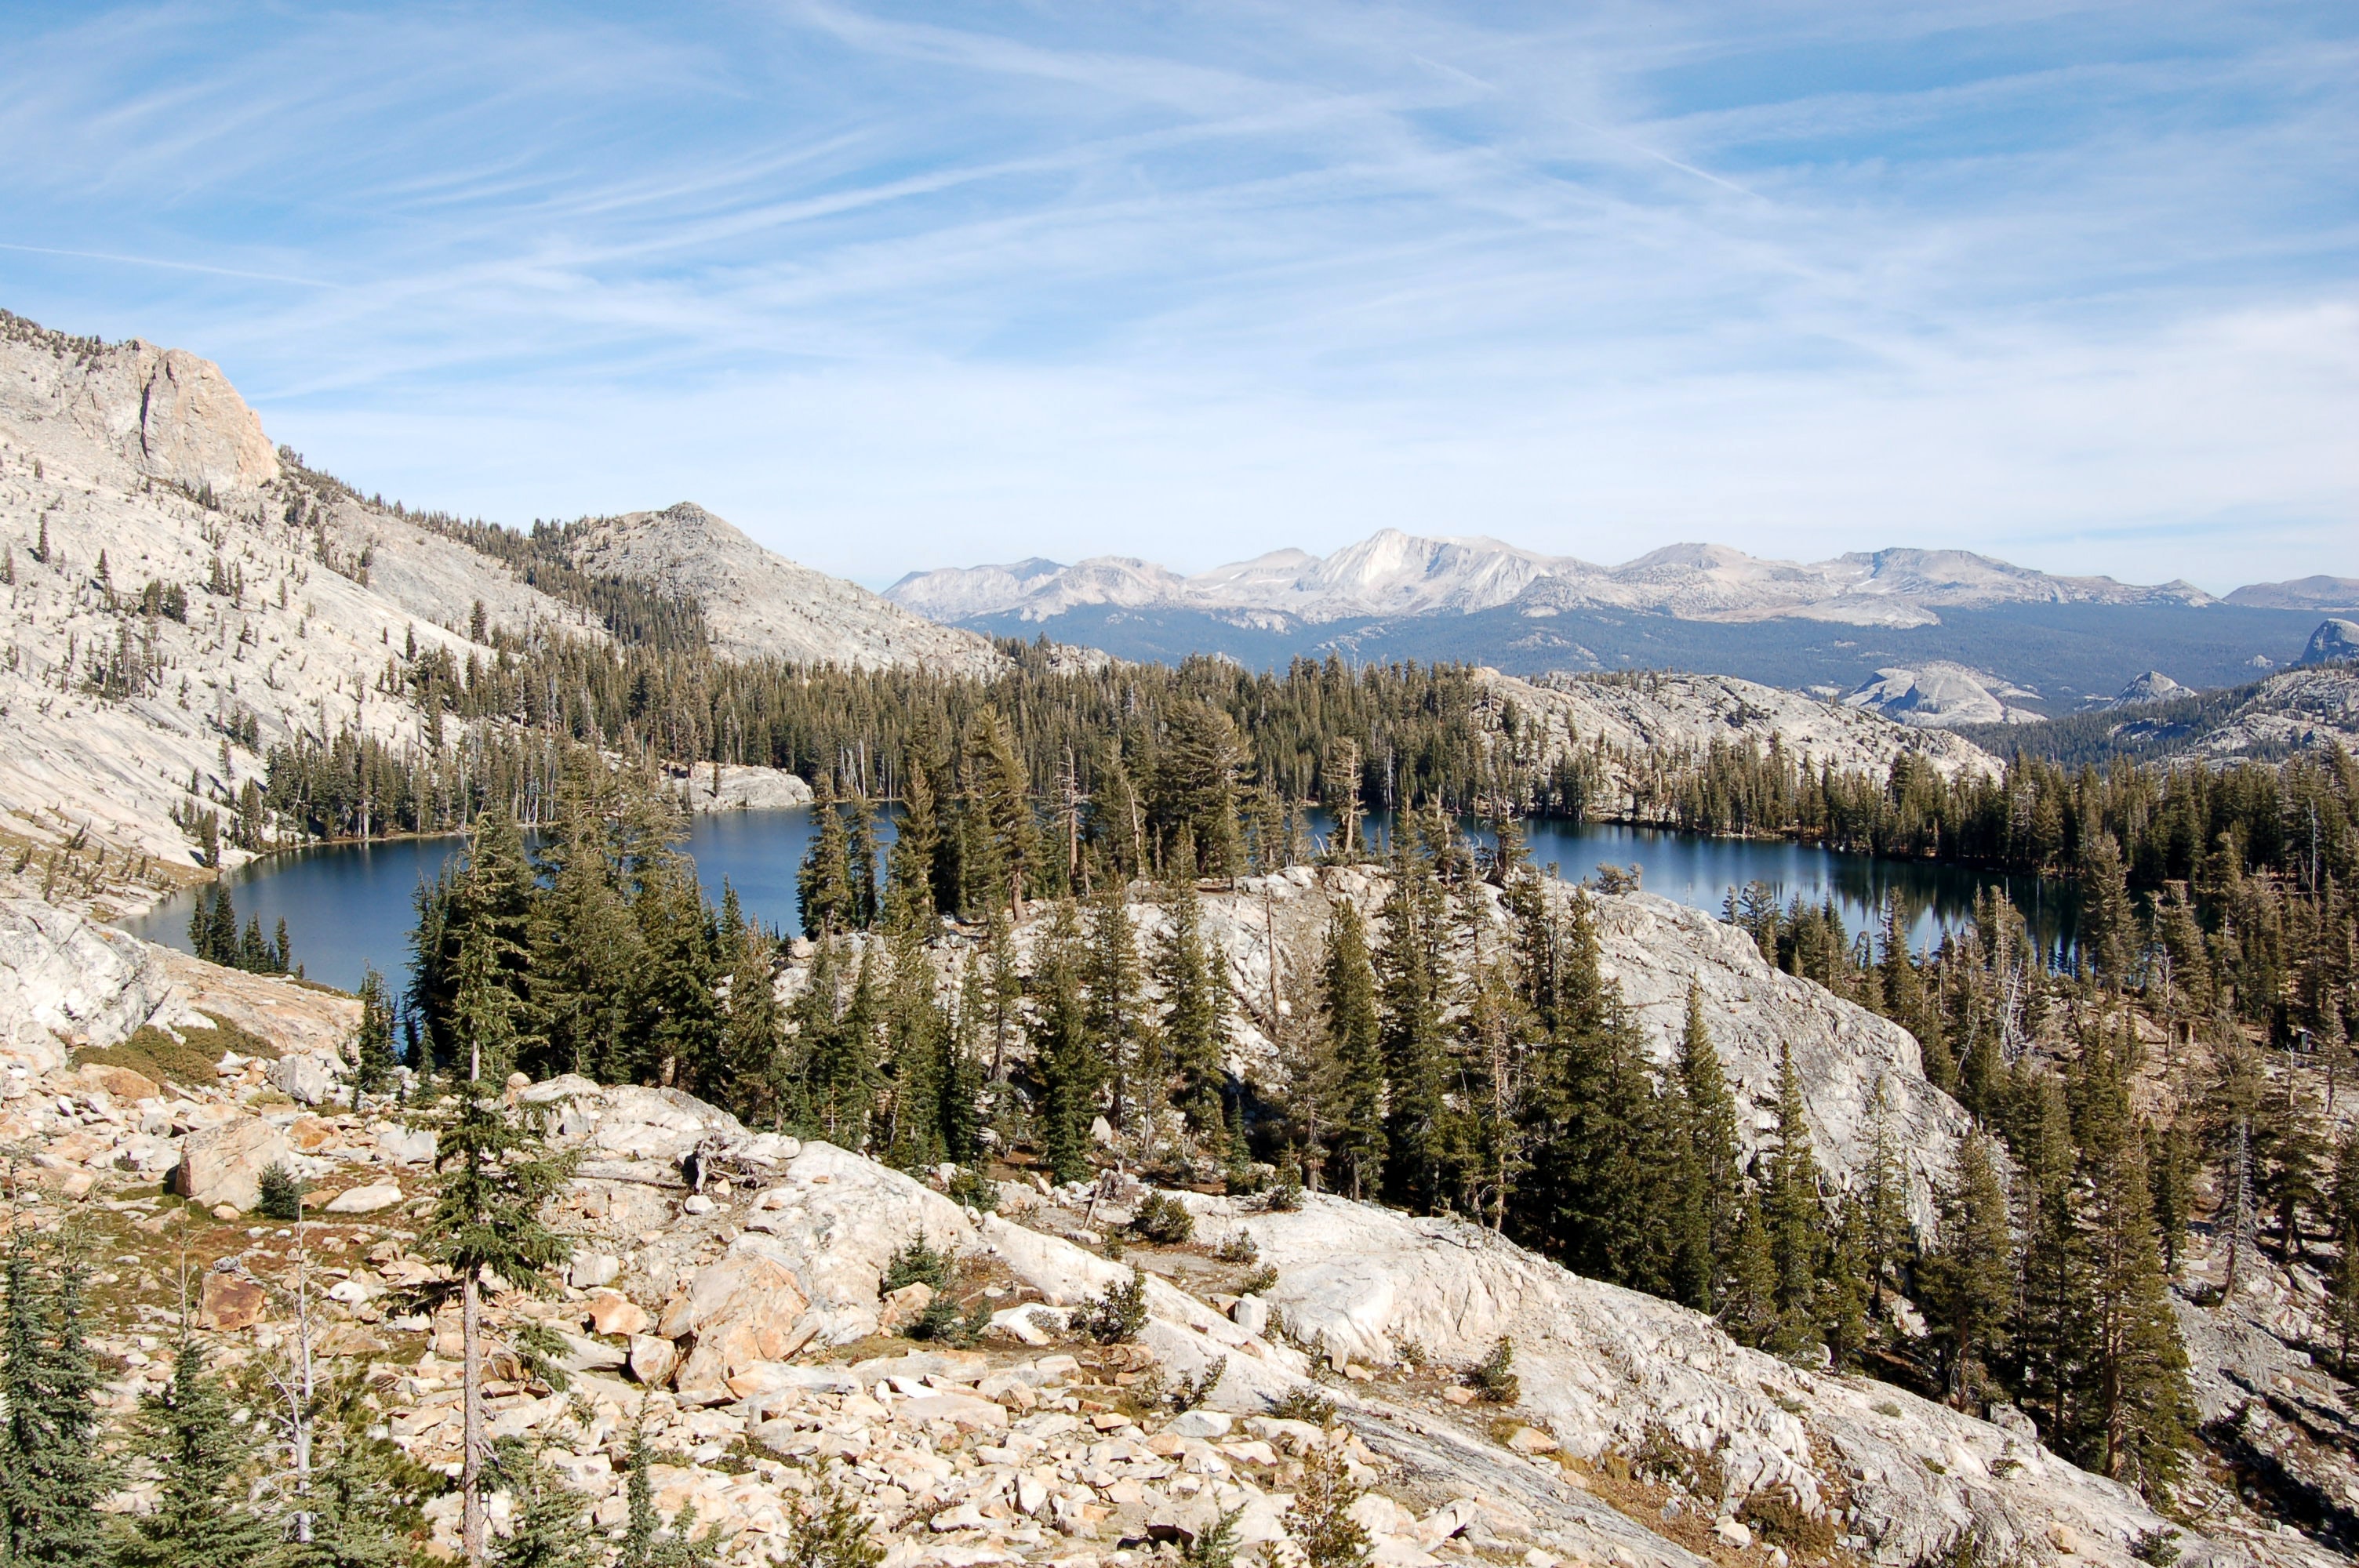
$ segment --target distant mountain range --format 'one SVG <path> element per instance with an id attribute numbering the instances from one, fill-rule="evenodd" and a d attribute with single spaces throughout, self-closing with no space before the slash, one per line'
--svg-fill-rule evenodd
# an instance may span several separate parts
<path id="1" fill-rule="evenodd" d="M 1188 577 L 1136 557 L 1100 557 L 1068 565 L 1044 559 L 911 573 L 886 590 L 887 599 L 940 622 L 1003 635 L 1042 636 L 1138 659 L 1217 653 L 1256 666 L 1335 653 L 1351 659 L 1465 659 L 1524 675 L 1631 667 L 1686 668 L 1842 696 L 1918 725 L 2030 719 L 2116 700 L 2131 683 L 2152 676 L 2196 687 L 2233 685 L 2297 662 L 2321 611 L 2359 600 L 2359 580 L 2327 578 L 2245 587 L 2223 600 L 2182 581 L 2143 587 L 2105 578 L 2053 576 L 1963 550 L 1894 548 L 1809 563 L 1764 559 L 1722 545 L 1674 545 L 1613 568 L 1481 537 L 1423 537 L 1388 529 L 1326 557 L 1288 548 Z"/>

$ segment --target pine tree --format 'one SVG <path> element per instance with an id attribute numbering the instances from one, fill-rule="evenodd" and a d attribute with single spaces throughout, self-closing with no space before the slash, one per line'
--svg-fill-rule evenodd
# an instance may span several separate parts
<path id="1" fill-rule="evenodd" d="M 498 1545 L 491 1559 L 497 1568 L 591 1568 L 594 1561 L 587 1521 L 590 1501 L 550 1474 L 522 1440 L 506 1439 L 498 1444 L 495 1460 L 512 1498 L 510 1533 Z"/>
<path id="2" fill-rule="evenodd" d="M 1191 877 L 1184 875 L 1170 880 L 1162 893 L 1167 919 L 1153 946 L 1150 968 L 1162 994 L 1163 1012 L 1159 1026 L 1165 1066 L 1177 1081 L 1173 1098 L 1199 1135 L 1218 1141 L 1223 1131 L 1223 1098 L 1226 1075 L 1223 1058 L 1228 1040 L 1229 998 L 1221 955 L 1203 935 L 1201 903 Z"/>
<path id="3" fill-rule="evenodd" d="M 1799 1076 L 1793 1065 L 1790 1044 L 1781 1044 L 1776 1131 L 1777 1145 L 1764 1179 L 1763 1218 L 1777 1271 L 1778 1305 L 1783 1321 L 1778 1342 L 1781 1351 L 1798 1349 L 1819 1337 L 1810 1314 L 1820 1273 L 1821 1240 L 1826 1219 Z"/>
<path id="4" fill-rule="evenodd" d="M 721 921 L 729 994 L 721 1023 L 716 1077 L 711 1091 L 750 1125 L 777 1124 L 783 1116 L 783 1022 L 774 987 L 776 946 L 759 926 L 743 916 L 734 887 L 725 886 Z"/>
<path id="5" fill-rule="evenodd" d="M 2082 1189 L 2087 1195 L 2085 1332 L 2089 1357 L 2085 1448 L 2093 1467 L 2136 1487 L 2149 1498 L 2160 1498 L 2180 1475 L 2196 1417 L 2186 1375 L 2187 1362 L 2169 1300 L 2145 1178 L 2143 1151 L 2126 1140 L 2094 1159 Z"/>
<path id="6" fill-rule="evenodd" d="M 1004 907 L 1013 919 L 1020 919 L 1038 856 L 1038 834 L 1029 791 L 1029 779 L 1006 721 L 995 708 L 985 707 L 970 727 L 967 750 L 968 796 L 965 815 L 972 830 L 964 907 L 977 914 Z"/>
<path id="7" fill-rule="evenodd" d="M 1126 902 L 1126 891 L 1120 880 L 1110 877 L 1100 886 L 1090 903 L 1088 927 L 1087 1033 L 1103 1054 L 1111 1082 L 1113 1121 L 1118 1128 L 1128 1124 L 1134 1080 L 1138 1071 L 1142 1017 L 1141 979 L 1135 934 Z"/>
<path id="8" fill-rule="evenodd" d="M 2015 1301 L 2016 1275 L 2007 1200 L 1987 1138 L 1977 1131 L 1962 1141 L 1954 1178 L 1942 1191 L 1938 1240 L 1918 1271 L 1919 1296 L 1941 1352 L 1946 1394 L 1960 1409 L 1976 1409 L 1989 1368 L 2006 1356 L 2008 1318 Z"/>
<path id="9" fill-rule="evenodd" d="M 1680 1217 L 1678 1286 L 1680 1299 L 1703 1312 L 1716 1311 L 1734 1259 L 1736 1229 L 1743 1196 L 1734 1105 L 1704 1018 L 1701 989 L 1690 985 L 1678 1070 L 1679 1107 L 1682 1114 L 1683 1188 Z"/>
<path id="10" fill-rule="evenodd" d="M 636 1080 L 706 1091 L 719 1076 L 723 1028 L 717 982 L 717 928 L 701 899 L 691 861 L 672 852 L 643 868 L 632 911 L 643 958 L 628 1000 L 627 1045 Z"/>
<path id="11" fill-rule="evenodd" d="M 1386 1158 L 1383 1044 L 1376 1003 L 1375 977 L 1366 944 L 1364 922 L 1348 898 L 1333 903 L 1327 926 L 1321 994 L 1325 1049 L 1333 1065 L 1336 1090 L 1331 1101 L 1330 1162 L 1335 1173 L 1334 1187 L 1356 1200 L 1379 1189 Z"/>
<path id="12" fill-rule="evenodd" d="M 1777 1270 L 1757 1195 L 1747 1192 L 1739 1211 L 1731 1267 L 1721 1319 L 1730 1334 L 1743 1343 L 1759 1347 L 1772 1343 L 1782 1321 L 1777 1299 Z"/>
<path id="13" fill-rule="evenodd" d="M 94 1510 L 113 1486 L 110 1471 L 98 1452 L 99 1411 L 92 1400 L 100 1382 L 99 1368 L 82 1336 L 83 1266 L 63 1248 L 44 1248 L 22 1227 L 10 1235 L 0 1262 L 0 1563 L 76 1564 L 103 1561 L 103 1517 Z"/>
<path id="14" fill-rule="evenodd" d="M 797 879 L 802 934 L 819 941 L 858 925 L 850 840 L 844 822 L 824 779 L 821 780 L 812 811 L 819 830 L 805 852 Z"/>
<path id="15" fill-rule="evenodd" d="M 864 1150 L 869 1142 L 881 1076 L 879 1041 L 880 1009 L 874 948 L 862 947 L 849 993 L 831 1030 L 818 1043 L 821 1049 L 810 1064 L 810 1076 L 816 1125 L 827 1140 L 854 1152 Z"/>
<path id="16" fill-rule="evenodd" d="M 1428 860 L 1405 847 L 1396 856 L 1392 887 L 1383 911 L 1386 940 L 1377 958 L 1379 1016 L 1386 1083 L 1386 1197 L 1416 1212 L 1435 1212 L 1449 1188 L 1443 986 L 1434 968 L 1442 903 Z"/>
<path id="17" fill-rule="evenodd" d="M 519 1288 L 543 1286 L 549 1271 L 571 1256 L 571 1243 L 542 1224 L 539 1208 L 570 1178 L 571 1160 L 549 1152 L 539 1130 L 502 1100 L 499 1090 L 515 1045 L 514 1000 L 497 980 L 494 937 L 481 928 L 470 933 L 458 959 L 459 980 L 452 1009 L 455 1032 L 467 1052 L 465 1068 L 439 1130 L 436 1165 L 441 1178 L 436 1204 L 419 1241 L 421 1254 L 449 1268 L 462 1303 L 462 1455 L 463 1534 L 470 1561 L 482 1562 L 484 1548 L 481 1478 L 484 1459 L 482 1278 L 488 1270 Z"/>
<path id="18" fill-rule="evenodd" d="M 126 1568 L 254 1568 L 276 1556 L 279 1531 L 248 1504 L 247 1475 L 255 1459 L 249 1429 L 234 1420 L 231 1399 L 184 1321 L 169 1379 L 161 1391 L 144 1397 L 134 1447 L 153 1470 L 158 1487 L 153 1511 L 136 1520 L 116 1558 Z"/>
<path id="19" fill-rule="evenodd" d="M 1035 946 L 1032 979 L 1035 1005 L 1032 1031 L 1032 1070 L 1038 1084 L 1041 1149 L 1057 1182 L 1079 1181 L 1089 1175 L 1089 1131 L 1102 1065 L 1091 1046 L 1083 978 L 1088 958 L 1071 900 L 1060 900 Z"/>
<path id="20" fill-rule="evenodd" d="M 310 1541 L 288 1543 L 284 1568 L 405 1568 L 410 1559 L 408 1544 L 397 1527 L 397 1507 L 386 1474 L 391 1463 L 405 1457 L 388 1442 L 365 1437 L 347 1428 L 331 1460 L 316 1471 L 312 1489 L 306 1500 L 312 1526 Z"/>
<path id="21" fill-rule="evenodd" d="M 940 1163 L 949 1152 L 941 1118 L 945 1089 L 939 1078 L 945 1060 L 944 1043 L 951 1029 L 935 996 L 935 975 L 924 945 L 923 927 L 904 921 L 891 928 L 887 937 L 888 978 L 884 1005 L 884 1031 L 893 1085 L 890 1124 L 886 1142 L 886 1162 L 901 1170 L 918 1171 Z"/>
<path id="22" fill-rule="evenodd" d="M 1239 752 L 1234 722 L 1225 712 L 1200 700 L 1185 699 L 1174 704 L 1167 715 L 1168 730 L 1157 761 L 1150 796 L 1150 812 L 1163 838 L 1167 858 L 1183 862 L 1166 866 L 1173 880 L 1234 877 L 1241 860 L 1234 783 Z M 1182 857 L 1174 854 L 1184 838 L 1191 852 Z"/>
<path id="23" fill-rule="evenodd" d="M 628 1080 L 638 1070 L 625 1042 L 627 1002 L 643 965 L 642 941 L 625 898 L 622 857 L 608 827 L 610 816 L 644 816 L 643 807 L 610 798 L 615 792 L 601 767 L 593 775 L 579 770 L 565 779 L 557 823 L 543 845 L 538 871 L 547 891 L 535 899 L 527 934 L 529 977 L 518 1066 L 538 1078 L 576 1071 L 604 1082 Z M 636 788 L 627 774 L 621 790 Z"/>
<path id="24" fill-rule="evenodd" d="M 397 1063 L 394 1048 L 391 1011 L 383 978 L 372 964 L 365 968 L 359 994 L 363 1013 L 355 1034 L 353 1091 L 356 1105 L 365 1096 L 382 1094 L 392 1080 Z"/>

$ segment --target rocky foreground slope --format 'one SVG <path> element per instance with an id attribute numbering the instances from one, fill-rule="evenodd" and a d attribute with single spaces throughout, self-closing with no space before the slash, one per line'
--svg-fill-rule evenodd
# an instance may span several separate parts
<path id="1" fill-rule="evenodd" d="M 951 1200 L 942 1171 L 913 1177 L 826 1144 L 753 1132 L 684 1094 L 562 1078 L 509 1089 L 581 1162 L 551 1217 L 573 1249 L 555 1293 L 498 1292 L 489 1315 L 500 1346 L 534 1323 L 559 1334 L 574 1377 L 560 1393 L 495 1353 L 491 1430 L 538 1445 L 602 1531 L 620 1529 L 630 1432 L 652 1440 L 656 1499 L 668 1519 L 692 1504 L 727 1563 L 783 1560 L 799 1504 L 824 1473 L 860 1498 L 898 1568 L 1026 1561 L 1126 1563 L 1234 1512 L 1241 1545 L 1283 1559 L 1289 1500 L 1309 1452 L 1343 1446 L 1378 1563 L 1610 1564 L 1629 1568 L 1949 1562 L 1970 1538 L 1980 1561 L 2052 1564 L 2153 1561 L 2166 1541 L 2190 1563 L 2330 1560 L 2208 1486 L 2193 1529 L 2047 1453 L 2019 1416 L 1980 1422 L 1884 1384 L 1791 1365 L 1739 1346 L 1695 1312 L 1576 1277 L 1482 1229 L 1310 1194 L 1297 1206 L 1181 1191 L 1194 1239 L 1110 1253 L 1150 1194 L 1126 1176 L 1060 1189 L 1003 1165 L 993 1213 Z M 198 963 L 39 905 L 0 904 L 0 1140 L 26 1159 L 24 1224 L 74 1227 L 104 1266 L 92 1283 L 117 1414 L 168 1376 L 185 1257 L 200 1329 L 229 1368 L 272 1364 L 294 1353 L 299 1238 L 321 1370 L 359 1379 L 377 1431 L 445 1475 L 458 1460 L 457 1320 L 408 1307 L 403 1291 L 434 1275 L 416 1251 L 432 1178 L 433 1122 L 414 1111 L 348 1108 L 350 999 Z M 1644 895 L 1599 899 L 1605 960 L 1654 1037 L 1691 980 L 1703 988 L 1731 1073 L 1752 1091 L 1763 1054 L 1790 1041 L 1812 1076 L 1813 1130 L 1832 1168 L 1847 1159 L 1841 1110 L 1867 1084 L 1921 1085 L 1903 1033 L 1759 963 L 1742 935 Z M 2341 1397 L 2288 1343 L 2316 1330 L 2316 1303 L 2266 1271 L 2230 1314 L 2182 1303 L 2201 1400 L 2248 1465 L 2279 1464 L 2316 1487 L 2352 1486 L 2346 1461 L 2319 1451 Z M 1241 996 L 1263 981 L 1248 937 L 1317 903 L 1302 871 L 1207 899 Z M 971 1349 L 910 1339 L 935 1286 L 883 1287 L 895 1253 L 920 1240 L 956 1260 L 941 1285 L 982 1330 Z M 1138 1271 L 1148 1314 L 1134 1337 L 1102 1343 L 1076 1312 Z M 301 1235 L 251 1213 L 273 1161 L 308 1180 L 314 1209 Z M 1507 1403 L 1484 1402 L 1463 1374 L 1507 1338 L 1521 1385 Z M 1912 1144 L 1943 1142 L 1956 1108 L 1914 1089 Z M 439 1545 L 455 1541 L 455 1495 L 426 1507 Z M 1326 872 L 1334 896 L 1374 896 L 1361 872 Z M 135 1485 L 113 1507 L 147 1506 Z"/>

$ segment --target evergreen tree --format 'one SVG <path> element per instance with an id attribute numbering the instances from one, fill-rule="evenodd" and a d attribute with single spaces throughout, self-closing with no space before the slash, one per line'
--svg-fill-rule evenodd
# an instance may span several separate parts
<path id="1" fill-rule="evenodd" d="M 1389 1200 L 1418 1212 L 1434 1212 L 1450 1186 L 1446 1048 L 1443 1029 L 1444 996 L 1434 961 L 1444 912 L 1429 860 L 1403 846 L 1396 855 L 1393 884 L 1383 911 L 1386 940 L 1377 958 L 1379 1017 L 1386 1084 L 1385 1193 Z"/>
<path id="2" fill-rule="evenodd" d="M 1703 1312 L 1716 1311 L 1734 1260 L 1736 1231 L 1743 1198 L 1734 1104 L 1704 1018 L 1700 988 L 1690 985 L 1678 1068 L 1679 1107 L 1682 1116 L 1682 1186 L 1679 1217 L 1677 1284 L 1680 1299 Z"/>
<path id="3" fill-rule="evenodd" d="M 1333 1128 L 1328 1143 L 1335 1189 L 1357 1200 L 1376 1191 L 1382 1183 L 1386 1154 L 1383 1042 L 1376 1001 L 1376 981 L 1366 942 L 1364 922 L 1348 898 L 1332 903 L 1326 933 L 1321 993 L 1325 1052 L 1332 1061 L 1335 1085 L 1329 1113 Z"/>
<path id="4" fill-rule="evenodd" d="M 1977 1409 L 1989 1369 L 2006 1356 L 2008 1317 L 2015 1300 L 2014 1239 L 2009 1226 L 2007 1199 L 1987 1137 L 1973 1132 L 1962 1142 L 1953 1180 L 1942 1191 L 1938 1240 L 1919 1271 L 1919 1299 L 1940 1352 L 1947 1396 L 1962 1410 Z"/>
<path id="5" fill-rule="evenodd" d="M 625 1040 L 628 1001 L 643 966 L 643 942 L 626 903 L 622 856 L 609 823 L 626 810 L 602 768 L 573 770 L 565 780 L 556 824 L 542 845 L 538 871 L 546 891 L 535 899 L 527 934 L 529 978 L 518 1067 L 539 1078 L 576 1071 L 605 1082 L 630 1079 L 639 1068 Z M 636 791 L 638 782 L 627 776 L 619 790 Z M 633 804 L 627 815 L 643 818 L 645 810 Z"/>
<path id="6" fill-rule="evenodd" d="M 713 1094 L 750 1125 L 778 1124 L 784 1114 L 783 1022 L 775 990 L 774 966 L 776 945 L 756 924 L 744 918 L 734 887 L 725 886 L 721 922 L 729 992 L 721 1025 L 715 1081 L 709 1087 Z"/>
<path id="7" fill-rule="evenodd" d="M 312 1489 L 305 1500 L 310 1515 L 310 1540 L 288 1545 L 285 1568 L 407 1568 L 410 1553 L 397 1526 L 398 1506 L 386 1475 L 389 1465 L 405 1457 L 389 1442 L 369 1439 L 349 1429 L 344 1432 L 332 1462 L 315 1470 Z"/>
<path id="8" fill-rule="evenodd" d="M 1032 1070 L 1038 1084 L 1041 1149 L 1057 1182 L 1082 1181 L 1089 1173 L 1089 1132 L 1102 1065 L 1091 1045 L 1083 977 L 1089 958 L 1071 900 L 1060 900 L 1035 946 L 1033 974 Z"/>
<path id="9" fill-rule="evenodd" d="M 355 1034 L 353 1091 L 356 1105 L 365 1096 L 382 1094 L 391 1081 L 397 1064 L 394 1048 L 391 1011 L 383 978 L 373 965 L 365 968 L 359 995 L 363 1013 Z"/>
<path id="10" fill-rule="evenodd" d="M 936 999 L 934 972 L 924 945 L 924 930 L 905 921 L 891 928 L 887 939 L 889 974 L 884 1005 L 884 1031 L 893 1083 L 890 1123 L 886 1141 L 886 1162 L 902 1170 L 918 1171 L 940 1163 L 949 1153 L 942 1121 L 945 1088 L 940 1078 L 946 1058 L 944 1044 L 951 1029 Z"/>
<path id="11" fill-rule="evenodd" d="M 1113 1120 L 1117 1127 L 1127 1126 L 1135 1079 L 1140 1068 L 1139 1051 L 1142 1030 L 1141 980 L 1135 933 L 1126 902 L 1126 890 L 1119 879 L 1107 878 L 1089 903 L 1086 1032 L 1100 1052 L 1111 1081 Z"/>
<path id="12" fill-rule="evenodd" d="M 1229 997 L 1220 953 L 1203 935 L 1201 903 L 1191 877 L 1183 875 L 1170 880 L 1162 894 L 1167 919 L 1153 946 L 1150 968 L 1162 992 L 1163 1012 L 1159 1028 L 1165 1068 L 1176 1078 L 1174 1099 L 1199 1135 L 1219 1140 L 1223 1130 L 1223 1098 L 1226 1074 L 1223 1059 L 1229 1031 Z"/>
<path id="13" fill-rule="evenodd" d="M 496 1446 L 495 1463 L 511 1496 L 511 1530 L 491 1557 L 497 1568 L 592 1568 L 594 1561 L 587 1521 L 588 1499 L 551 1475 L 522 1440 L 506 1438 Z"/>
<path id="14" fill-rule="evenodd" d="M 821 1038 L 822 1053 L 811 1061 L 810 1075 L 815 1123 L 829 1141 L 854 1152 L 864 1150 L 870 1141 L 882 1067 L 878 1040 L 880 1015 L 875 949 L 864 946 L 860 950 L 849 994 L 830 1033 Z"/>
<path id="15" fill-rule="evenodd" d="M 1743 1343 L 1759 1347 L 1773 1343 L 1782 1321 L 1777 1296 L 1777 1270 L 1757 1195 L 1747 1192 L 1740 1207 L 1731 1268 L 1721 1318 L 1729 1334 Z"/>
<path id="16" fill-rule="evenodd" d="M 706 1092 L 720 1076 L 723 1028 L 718 994 L 717 930 L 699 891 L 692 863 L 675 852 L 668 852 L 643 866 L 632 910 L 642 958 L 629 999 L 627 1050 L 636 1080 Z"/>
<path id="17" fill-rule="evenodd" d="M 462 1303 L 462 1454 L 463 1534 L 470 1560 L 481 1563 L 484 1548 L 481 1478 L 484 1459 L 482 1278 L 488 1270 L 519 1288 L 544 1286 L 548 1271 L 570 1257 L 572 1244 L 540 1221 L 540 1207 L 569 1178 L 571 1161 L 549 1152 L 540 1131 L 504 1101 L 500 1090 L 515 1045 L 514 1000 L 498 981 L 493 935 L 481 927 L 471 932 L 460 954 L 458 987 L 452 1006 L 454 1030 L 466 1049 L 465 1076 L 458 1082 L 439 1130 L 436 1165 L 441 1178 L 436 1202 L 419 1241 L 421 1254 L 448 1267 Z"/>
<path id="18" fill-rule="evenodd" d="M 248 1428 L 235 1421 L 228 1391 L 206 1365 L 202 1350 L 184 1322 L 169 1379 L 160 1391 L 145 1396 L 133 1445 L 153 1470 L 158 1487 L 153 1511 L 135 1520 L 116 1556 L 125 1568 L 257 1568 L 277 1556 L 278 1530 L 249 1505 L 247 1476 L 256 1456 Z"/>
<path id="19" fill-rule="evenodd" d="M 1784 1351 L 1797 1349 L 1819 1338 L 1810 1315 L 1820 1273 L 1821 1238 L 1826 1220 L 1802 1095 L 1789 1044 L 1781 1044 L 1775 1148 L 1764 1180 L 1763 1219 L 1777 1272 L 1777 1294 L 1782 1323 L 1777 1346 Z"/>
<path id="20" fill-rule="evenodd" d="M 1173 858 L 1184 837 L 1190 850 L 1182 863 L 1166 868 L 1173 880 L 1234 876 L 1241 860 L 1235 789 L 1238 747 L 1234 722 L 1225 712 L 1201 701 L 1184 698 L 1173 704 L 1167 716 L 1168 731 L 1156 764 L 1149 809 L 1163 840 L 1167 858 Z"/>
<path id="21" fill-rule="evenodd" d="M 112 1487 L 112 1476 L 98 1450 L 99 1411 L 92 1399 L 100 1385 L 99 1368 L 82 1334 L 83 1268 L 72 1253 L 35 1241 L 26 1227 L 12 1232 L 0 1260 L 0 1563 L 76 1564 L 103 1561 L 103 1519 L 95 1508 Z"/>
<path id="22" fill-rule="evenodd" d="M 1009 724 L 995 708 L 985 707 L 969 728 L 966 766 L 970 784 L 965 814 L 970 832 L 964 908 L 978 914 L 995 908 L 1006 908 L 1012 918 L 1020 919 L 1038 857 L 1038 833 L 1030 795 L 1029 776 L 1018 756 Z"/>
<path id="23" fill-rule="evenodd" d="M 819 941 L 860 925 L 849 833 L 824 779 L 821 779 L 812 810 L 818 831 L 808 847 L 798 873 L 798 891 L 802 934 Z"/>

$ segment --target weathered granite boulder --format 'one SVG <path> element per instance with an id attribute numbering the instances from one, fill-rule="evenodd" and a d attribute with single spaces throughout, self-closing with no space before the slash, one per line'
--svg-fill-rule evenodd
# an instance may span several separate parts
<path id="1" fill-rule="evenodd" d="M 135 938 L 36 900 L 0 900 L 0 1056 L 36 1076 L 63 1065 L 71 1046 L 116 1044 L 145 1023 L 179 1023 L 182 1011 L 153 947 Z"/>
<path id="2" fill-rule="evenodd" d="M 260 1201 L 260 1176 L 270 1164 L 289 1162 L 293 1152 L 281 1130 L 259 1118 L 244 1118 L 192 1130 L 182 1142 L 180 1162 L 174 1175 L 174 1189 L 194 1205 L 207 1208 L 224 1204 L 241 1212 L 250 1210 Z"/>

